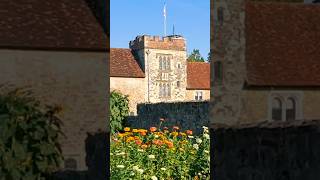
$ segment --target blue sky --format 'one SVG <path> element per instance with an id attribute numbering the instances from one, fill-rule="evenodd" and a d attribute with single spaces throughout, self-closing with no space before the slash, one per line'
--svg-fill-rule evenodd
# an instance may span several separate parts
<path id="1" fill-rule="evenodd" d="M 110 42 L 112 48 L 128 48 L 129 41 L 134 39 L 138 35 L 142 35 L 144 34 L 164 36 L 163 15 L 164 0 L 111 0 L 110 5 Z M 175 28 L 175 34 L 183 35 L 187 40 L 187 46 L 188 54 L 194 49 L 199 49 L 202 56 L 206 59 L 210 48 L 210 0 L 166 0 L 167 8 L 167 36 L 173 33 L 173 23 Z"/>

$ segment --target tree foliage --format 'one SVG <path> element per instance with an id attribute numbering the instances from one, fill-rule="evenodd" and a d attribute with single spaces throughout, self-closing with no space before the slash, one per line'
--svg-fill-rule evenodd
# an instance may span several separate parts
<path id="1" fill-rule="evenodd" d="M 193 49 L 192 53 L 189 55 L 188 60 L 190 62 L 205 62 L 204 58 L 202 57 L 199 50 L 197 49 Z"/>
<path id="2" fill-rule="evenodd" d="M 118 131 L 123 129 L 123 127 L 125 119 L 129 114 L 129 103 L 128 96 L 127 96 L 115 91 L 112 91 L 110 95 L 110 119 L 111 133 L 114 133 Z"/>
<path id="3" fill-rule="evenodd" d="M 61 109 L 56 107 L 42 107 L 38 101 L 31 97 L 32 93 L 21 89 L 5 92 L 0 94 L 0 180 L 10 179 L 15 180 L 34 180 L 45 179 L 45 177 L 59 168 L 60 164 L 63 159 L 58 139 L 59 134 L 62 134 L 60 130 L 61 122 L 56 116 L 56 113 Z"/>

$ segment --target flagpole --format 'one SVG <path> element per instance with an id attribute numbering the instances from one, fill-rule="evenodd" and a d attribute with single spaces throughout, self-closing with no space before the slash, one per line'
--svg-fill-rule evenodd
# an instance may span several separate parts
<path id="1" fill-rule="evenodd" d="M 163 11 L 164 15 L 164 36 L 166 36 L 166 1 L 164 5 L 164 11 L 163 9 L 164 13 Z"/>

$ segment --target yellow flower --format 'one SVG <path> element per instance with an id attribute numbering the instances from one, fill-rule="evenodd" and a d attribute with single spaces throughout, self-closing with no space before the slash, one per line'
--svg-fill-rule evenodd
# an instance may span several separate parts
<path id="1" fill-rule="evenodd" d="M 186 136 L 186 133 L 182 133 L 181 131 L 180 135 L 182 136 Z"/>
<path id="2" fill-rule="evenodd" d="M 135 140 L 134 137 L 128 137 L 126 140 L 126 142 L 130 142 Z"/>
<path id="3" fill-rule="evenodd" d="M 179 133 L 177 132 L 172 132 L 171 134 L 174 136 L 178 136 Z"/>
<path id="4" fill-rule="evenodd" d="M 129 127 L 125 127 L 124 130 L 125 131 L 127 132 L 131 130 L 130 129 Z"/>
<path id="5" fill-rule="evenodd" d="M 134 129 L 131 131 L 135 133 L 139 132 L 138 129 Z"/>
<path id="6" fill-rule="evenodd" d="M 121 138 L 125 136 L 125 134 L 121 133 L 119 133 L 118 136 L 119 137 Z"/>

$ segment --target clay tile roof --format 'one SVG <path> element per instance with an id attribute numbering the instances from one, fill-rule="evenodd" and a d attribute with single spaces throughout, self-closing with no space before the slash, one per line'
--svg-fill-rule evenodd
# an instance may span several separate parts
<path id="1" fill-rule="evenodd" d="M 111 48 L 110 53 L 110 77 L 126 77 L 137 78 L 141 78 L 145 77 L 144 73 L 139 65 L 132 52 L 131 49 L 113 48 Z"/>
<path id="2" fill-rule="evenodd" d="M 85 1 L 86 0 L 1 0 L 0 5 L 0 48 L 45 49 L 60 49 L 64 50 L 68 49 L 93 50 L 105 50 L 107 40 L 103 29 L 96 19 Z"/>
<path id="3" fill-rule="evenodd" d="M 187 65 L 187 89 L 197 89 L 210 90 L 210 63 L 200 62 L 188 62 Z"/>
<path id="4" fill-rule="evenodd" d="M 266 3 L 248 2 L 246 5 L 246 45 L 247 81 L 248 85 L 261 86 L 320 86 L 320 25 L 319 21 L 320 17 L 320 5 L 311 5 L 296 3 Z"/>

